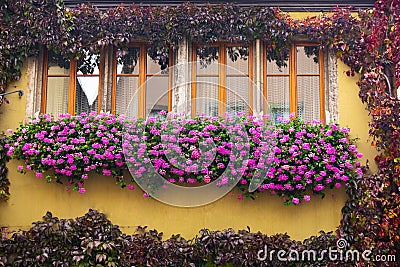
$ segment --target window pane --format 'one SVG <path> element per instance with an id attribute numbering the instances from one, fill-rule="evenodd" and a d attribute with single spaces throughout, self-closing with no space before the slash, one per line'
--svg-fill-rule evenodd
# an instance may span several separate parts
<path id="1" fill-rule="evenodd" d="M 151 58 L 148 54 L 147 57 L 147 74 L 163 74 L 167 75 L 168 73 L 168 67 L 162 70 L 160 65 L 152 59 Z"/>
<path id="2" fill-rule="evenodd" d="M 54 52 L 49 51 L 48 54 L 48 74 L 53 76 L 62 75 L 69 75 L 70 69 L 70 60 L 68 59 L 64 59 L 59 55 L 52 53 Z"/>
<path id="3" fill-rule="evenodd" d="M 203 114 L 209 116 L 218 116 L 218 77 L 198 77 L 196 84 L 196 115 Z"/>
<path id="4" fill-rule="evenodd" d="M 92 55 L 88 54 L 87 53 L 85 62 L 81 61 L 78 62 L 78 69 L 77 74 L 80 75 L 85 75 L 90 74 L 99 75 L 99 71 L 100 57 L 99 55 Z"/>
<path id="5" fill-rule="evenodd" d="M 289 61 L 286 61 L 286 66 L 284 67 L 279 68 L 276 64 L 275 62 L 270 62 L 266 59 L 263 59 L 267 61 L 267 75 L 270 74 L 289 74 Z"/>
<path id="6" fill-rule="evenodd" d="M 228 47 L 226 53 L 227 51 L 227 61 L 226 65 L 228 66 L 227 69 L 227 74 L 248 74 L 248 47 Z"/>
<path id="7" fill-rule="evenodd" d="M 117 77 L 116 94 L 116 114 L 126 114 L 127 109 L 129 105 L 129 111 L 132 117 L 137 117 L 138 107 L 138 95 L 136 94 L 138 87 L 138 77 L 130 77 L 125 76 L 121 77 Z M 131 105 L 131 101 L 133 101 Z"/>
<path id="8" fill-rule="evenodd" d="M 47 91 L 46 102 L 46 113 L 55 115 L 56 116 L 60 114 L 68 112 L 68 97 L 69 77 L 48 77 Z"/>
<path id="9" fill-rule="evenodd" d="M 76 98 L 75 113 L 78 114 L 84 112 L 88 113 L 93 111 L 96 112 L 98 111 L 99 80 L 99 66 L 100 56 L 87 53 L 86 56 L 85 62 L 81 61 L 78 61 L 78 66 L 76 85 Z"/>
<path id="10" fill-rule="evenodd" d="M 290 94 L 289 81 L 289 77 L 267 77 L 267 94 L 268 108 L 268 112 L 273 122 L 277 123 L 279 117 L 289 117 L 290 111 Z"/>
<path id="11" fill-rule="evenodd" d="M 218 75 L 219 67 L 218 69 L 219 47 L 209 47 L 204 50 L 206 54 L 206 58 L 201 60 L 199 54 L 197 54 L 197 63 L 196 67 L 197 73 L 198 75 L 205 74 L 214 74 Z M 203 51 L 203 49 L 201 48 L 197 48 L 197 51 Z"/>
<path id="12" fill-rule="evenodd" d="M 320 86 L 319 76 L 310 76 L 306 77 L 298 77 L 297 81 L 298 89 L 298 116 L 303 119 L 308 120 L 320 119 L 320 95 L 319 84 Z"/>
<path id="13" fill-rule="evenodd" d="M 249 81 L 249 77 L 227 77 L 227 85 L 226 89 L 227 99 L 227 111 L 232 114 L 235 114 L 239 112 L 243 112 L 248 115 L 249 107 L 249 99 L 248 95 Z"/>
<path id="14" fill-rule="evenodd" d="M 91 76 L 82 76 L 77 78 L 76 89 L 76 108 L 75 113 L 78 114 L 84 112 L 88 113 L 93 111 L 98 112 L 98 99 L 99 79 L 98 75 L 93 77 Z"/>
<path id="15" fill-rule="evenodd" d="M 69 75 L 70 70 L 68 64 L 68 68 L 65 68 L 61 67 L 55 63 L 53 63 L 49 62 L 48 70 L 48 74 L 53 76 L 56 75 Z"/>
<path id="16" fill-rule="evenodd" d="M 117 74 L 139 74 L 139 65 L 140 47 L 130 47 L 126 50 L 121 49 L 117 51 Z"/>
<path id="17" fill-rule="evenodd" d="M 156 116 L 159 112 L 163 110 L 168 111 L 168 77 L 159 77 L 155 76 L 149 78 L 146 83 L 146 116 L 152 116 L 152 117 Z"/>
<path id="18" fill-rule="evenodd" d="M 315 56 L 308 57 L 305 52 L 305 47 L 297 47 L 297 74 L 319 74 L 319 66 L 318 62 L 315 62 L 314 57 Z M 317 48 L 315 47 L 307 47 L 307 49 Z"/>

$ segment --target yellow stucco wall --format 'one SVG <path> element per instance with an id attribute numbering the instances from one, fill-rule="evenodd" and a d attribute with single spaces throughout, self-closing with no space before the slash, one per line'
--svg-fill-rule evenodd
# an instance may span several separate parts
<path id="1" fill-rule="evenodd" d="M 349 77 L 344 73 L 350 68 L 340 61 L 338 65 L 338 81 L 339 93 L 338 97 L 339 113 L 339 121 L 340 125 L 348 127 L 352 130 L 350 133 L 353 138 L 360 138 L 357 142 L 358 149 L 363 154 L 363 158 L 360 160 L 364 165 L 368 160 L 371 171 L 376 172 L 377 170 L 377 166 L 374 160 L 375 155 L 377 154 L 376 149 L 371 146 L 371 141 L 369 138 L 369 130 L 368 123 L 370 118 L 367 112 L 358 95 L 359 91 L 358 87 L 356 83 L 359 77 Z"/>
<path id="2" fill-rule="evenodd" d="M 324 200 L 314 196 L 311 202 L 298 206 L 284 206 L 281 197 L 259 194 L 257 200 L 246 200 L 240 201 L 236 199 L 236 194 L 226 196 L 218 201 L 203 207 L 191 208 L 183 208 L 173 207 L 142 196 L 143 192 L 139 189 L 132 191 L 121 189 L 114 182 L 112 178 L 96 175 L 92 175 L 87 183 L 87 192 L 82 195 L 76 192 L 66 192 L 63 185 L 55 184 L 48 184 L 43 180 L 36 178 L 32 172 L 24 175 L 16 172 L 17 166 L 22 163 L 14 160 L 8 164 L 11 184 L 10 190 L 11 196 L 8 202 L 0 202 L 0 226 L 5 226 L 11 229 L 28 228 L 33 221 L 39 220 L 49 210 L 56 216 L 66 218 L 81 216 L 90 208 L 96 209 L 106 214 L 113 223 L 119 225 L 125 233 L 132 233 L 137 225 L 146 226 L 164 232 L 165 237 L 179 233 L 188 238 L 194 237 L 201 228 L 208 228 L 214 230 L 221 230 L 231 227 L 237 230 L 244 229 L 248 226 L 254 231 L 260 231 L 267 234 L 282 233 L 288 233 L 292 238 L 300 240 L 316 234 L 321 230 L 330 231 L 335 230 L 341 220 L 341 209 L 346 200 L 345 189 L 328 191 Z M 353 136 L 361 138 L 359 142 L 360 151 L 372 162 L 375 151 L 367 143 L 368 127 L 368 116 L 357 95 L 359 90 L 355 84 L 357 78 L 347 78 L 344 73 L 347 67 L 339 63 L 339 108 L 341 125 L 351 127 Z M 0 106 L 0 130 L 15 129 L 25 116 L 25 96 L 21 99 L 12 94 L 9 98 L 11 104 Z M 27 89 L 28 75 L 24 67 L 25 73 L 20 81 L 11 85 L 9 89 Z"/>

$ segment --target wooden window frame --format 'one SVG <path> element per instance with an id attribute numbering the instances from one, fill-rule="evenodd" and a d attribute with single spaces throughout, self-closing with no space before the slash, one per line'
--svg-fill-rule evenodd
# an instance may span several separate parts
<path id="1" fill-rule="evenodd" d="M 320 110 L 320 116 L 319 120 L 323 122 L 325 121 L 325 83 L 324 54 L 321 48 L 319 51 L 318 59 L 319 65 L 319 75 L 313 74 L 297 74 L 297 52 L 296 48 L 303 46 L 315 46 L 319 45 L 315 43 L 303 42 L 296 42 L 291 45 L 290 49 L 289 58 L 289 73 L 285 74 L 267 74 L 267 61 L 265 45 L 263 51 L 263 95 L 265 102 L 263 106 L 264 112 L 267 115 L 268 96 L 268 92 L 267 77 L 289 77 L 290 113 L 294 113 L 297 117 L 298 113 L 298 100 L 297 79 L 298 77 L 313 76 L 319 76 L 319 80 Z"/>
<path id="2" fill-rule="evenodd" d="M 140 50 L 139 55 L 139 74 L 117 74 L 117 48 L 113 48 L 113 59 L 112 82 L 112 89 L 111 112 L 116 115 L 116 99 L 117 81 L 117 77 L 125 76 L 128 77 L 138 77 L 138 118 L 145 118 L 146 114 L 146 83 L 148 78 L 156 76 L 164 77 L 168 76 L 168 112 L 170 112 L 172 108 L 172 71 L 168 71 L 168 75 L 162 75 L 150 73 L 151 74 L 147 73 L 147 50 L 149 45 L 145 43 L 130 43 L 127 47 L 139 47 Z M 172 57 L 172 52 L 170 48 L 168 67 L 169 68 L 171 67 L 173 62 Z"/>
<path id="3" fill-rule="evenodd" d="M 98 108 L 97 112 L 100 113 L 102 105 L 102 96 L 103 86 L 102 82 L 104 79 L 104 54 L 102 49 L 100 55 L 99 70 L 99 74 L 77 74 L 77 61 L 71 57 L 70 61 L 70 65 L 69 74 L 62 74 L 54 75 L 48 73 L 48 65 L 49 67 L 48 56 L 49 52 L 46 48 L 44 52 L 43 78 L 42 89 L 42 93 L 41 112 L 46 114 L 47 100 L 48 77 L 69 77 L 68 97 L 67 110 L 68 114 L 75 115 L 76 111 L 76 87 L 77 77 L 91 77 L 99 76 L 98 99 Z"/>
<path id="4" fill-rule="evenodd" d="M 196 100 L 195 102 L 197 91 L 197 77 L 218 76 L 218 115 L 224 115 L 226 111 L 226 105 L 227 97 L 226 88 L 227 76 L 243 76 L 231 74 L 227 75 L 227 47 L 234 47 L 247 46 L 249 49 L 249 54 L 247 59 L 248 63 L 248 72 L 247 76 L 249 79 L 248 91 L 249 107 L 249 114 L 251 115 L 253 112 L 253 45 L 251 44 L 238 43 L 220 42 L 216 42 L 207 46 L 215 47 L 219 47 L 219 53 L 218 62 L 219 66 L 225 66 L 224 68 L 218 67 L 218 75 L 208 75 L 204 74 L 200 75 L 197 74 L 197 48 L 202 46 L 202 44 L 196 43 L 192 44 L 192 72 L 191 95 L 191 113 L 192 117 L 196 117 Z"/>

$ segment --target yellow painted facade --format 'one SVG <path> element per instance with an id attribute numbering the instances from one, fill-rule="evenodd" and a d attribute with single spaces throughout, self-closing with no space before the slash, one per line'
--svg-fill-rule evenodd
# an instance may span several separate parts
<path id="1" fill-rule="evenodd" d="M 112 178 L 96 175 L 90 176 L 86 186 L 87 192 L 82 195 L 76 192 L 67 192 L 62 184 L 47 184 L 45 180 L 36 178 L 33 172 L 21 174 L 16 171 L 21 162 L 13 160 L 8 165 L 11 184 L 10 190 L 11 196 L 7 202 L 0 203 L 0 226 L 7 227 L 11 229 L 28 229 L 32 222 L 39 220 L 47 211 L 51 211 L 53 215 L 64 218 L 72 218 L 81 216 L 91 208 L 105 213 L 110 220 L 121 227 L 123 232 L 132 233 L 139 224 L 163 232 L 165 237 L 178 233 L 187 238 L 192 238 L 203 228 L 208 228 L 212 230 L 221 230 L 231 227 L 236 230 L 250 227 L 252 231 L 260 231 L 266 234 L 287 233 L 294 239 L 301 240 L 317 233 L 321 230 L 328 231 L 334 231 L 339 224 L 341 217 L 341 210 L 346 200 L 346 194 L 344 189 L 327 191 L 326 197 L 322 199 L 315 197 L 308 203 L 297 206 L 284 206 L 282 198 L 265 193 L 259 194 L 256 200 L 237 200 L 235 193 L 206 206 L 194 208 L 181 208 L 169 206 L 152 199 L 143 198 L 143 192 L 138 188 L 133 191 L 122 189 L 116 184 Z M 368 114 L 358 97 L 357 78 L 350 78 L 345 75 L 347 67 L 339 61 L 339 117 L 341 125 L 350 127 L 352 136 L 361 138 L 358 142 L 359 149 L 365 156 L 362 162 L 368 159 L 371 164 L 376 152 L 368 143 Z M 9 95 L 10 105 L 6 104 L 0 107 L 0 130 L 16 129 L 20 121 L 24 120 L 26 98 L 19 99 L 17 95 Z M 28 81 L 28 74 L 25 66 L 21 81 L 11 84 L 8 90 L 19 89 L 26 90 Z"/>

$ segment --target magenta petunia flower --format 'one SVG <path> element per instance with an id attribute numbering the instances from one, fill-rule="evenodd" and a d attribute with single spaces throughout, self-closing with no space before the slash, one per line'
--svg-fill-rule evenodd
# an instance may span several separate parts
<path id="1" fill-rule="evenodd" d="M 274 153 L 277 154 L 281 153 L 281 151 L 278 147 L 274 147 L 273 150 Z"/>
<path id="2" fill-rule="evenodd" d="M 310 150 L 311 148 L 309 143 L 304 143 L 303 145 L 302 143 L 302 148 L 306 150 Z"/>
<path id="3" fill-rule="evenodd" d="M 325 189 L 325 186 L 321 185 L 323 184 L 318 184 L 318 185 L 314 187 L 314 191 L 321 191 Z"/>
<path id="4" fill-rule="evenodd" d="M 86 189 L 82 187 L 81 186 L 78 190 L 78 191 L 80 194 L 84 194 L 86 191 Z"/>
<path id="5" fill-rule="evenodd" d="M 111 171 L 106 169 L 104 169 L 103 168 L 102 173 L 107 176 L 111 176 Z"/>

